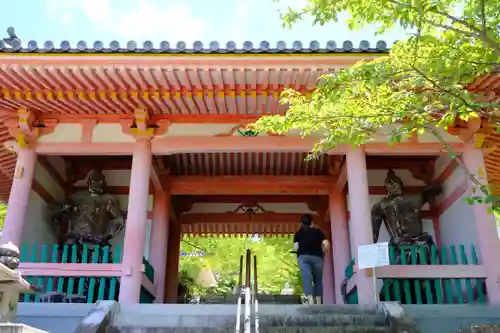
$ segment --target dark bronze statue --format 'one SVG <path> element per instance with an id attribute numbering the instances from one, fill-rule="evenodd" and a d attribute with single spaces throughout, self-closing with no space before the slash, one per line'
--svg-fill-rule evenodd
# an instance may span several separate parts
<path id="1" fill-rule="evenodd" d="M 90 245 L 104 245 L 112 238 L 123 229 L 125 220 L 118 201 L 106 192 L 106 181 L 103 173 L 97 170 L 91 170 L 87 177 L 87 181 L 88 191 L 80 191 L 76 193 L 56 207 L 52 212 L 52 221 L 62 229 L 63 244 L 74 244 L 79 242 Z"/>
<path id="2" fill-rule="evenodd" d="M 381 225 L 384 223 L 391 239 L 390 238 L 391 245 L 408 245 L 429 244 L 432 240 L 431 236 L 423 231 L 421 216 L 421 210 L 423 206 L 431 201 L 443 191 L 441 185 L 433 185 L 427 186 L 420 194 L 404 194 L 404 190 L 402 180 L 391 170 L 389 170 L 385 182 L 385 186 L 388 196 L 377 203 L 372 207 L 371 215 L 373 235 L 373 240 L 375 244 L 378 239 Z"/>
<path id="3" fill-rule="evenodd" d="M 393 247 L 396 257 L 392 264 L 399 265 L 403 263 L 408 264 L 412 263 L 421 264 L 421 256 L 424 252 L 428 261 L 430 257 L 430 249 L 434 242 L 431 236 L 423 230 L 421 215 L 421 209 L 425 204 L 430 202 L 442 192 L 442 187 L 438 185 L 429 185 L 419 194 L 405 194 L 402 180 L 391 170 L 389 170 L 385 182 L 385 187 L 388 195 L 372 207 L 371 216 L 374 244 L 378 241 L 381 225 L 384 224 L 390 237 L 389 245 Z M 420 290 L 424 296 L 423 304 L 433 303 L 433 299 L 426 299 L 430 294 L 435 300 L 435 293 L 434 281 L 424 285 L 421 280 L 405 279 L 409 282 L 410 293 L 403 291 L 403 283 L 396 284 L 394 279 L 385 279 L 380 297 L 381 301 L 391 301 L 398 300 L 404 303 L 414 303 L 416 299 L 416 293 Z M 348 281 L 353 276 L 348 276 L 341 285 L 341 291 L 346 304 L 357 292 L 357 287 L 347 290 Z M 416 253 L 412 258 L 407 248 L 415 247 Z M 430 293 L 425 292 L 426 288 L 430 288 Z M 401 295 L 402 299 L 397 299 L 397 295 Z"/>
<path id="4" fill-rule="evenodd" d="M 82 262 L 85 250 L 89 263 L 93 257 L 96 247 L 100 249 L 97 262 L 101 264 L 103 255 L 103 247 L 111 247 L 110 240 L 122 230 L 125 224 L 125 213 L 121 209 L 118 201 L 106 192 L 106 182 L 104 174 L 97 170 L 91 170 L 86 179 L 88 191 L 79 191 L 55 207 L 51 208 L 52 220 L 59 230 L 62 245 L 68 245 L 72 251 L 77 253 L 70 252 L 70 257 L 76 256 L 77 262 Z M 88 293 L 89 282 L 86 278 L 84 296 L 70 295 L 63 293 L 50 293 L 43 297 L 42 301 L 53 302 L 60 301 L 74 303 L 87 302 L 86 297 Z M 106 284 L 105 289 L 110 282 L 105 279 L 98 282 Z M 112 253 L 110 249 L 108 258 L 112 258 Z M 98 289 L 99 285 L 94 286 Z"/>
<path id="5" fill-rule="evenodd" d="M 425 250 L 425 257 L 430 259 L 430 249 L 434 242 L 431 236 L 423 230 L 421 215 L 422 206 L 431 201 L 443 191 L 441 185 L 429 185 L 419 194 L 405 194 L 402 180 L 390 169 L 385 180 L 385 185 L 388 195 L 372 207 L 371 215 L 374 244 L 378 241 L 380 229 L 383 222 L 390 236 L 389 244 L 394 248 L 396 256 L 395 264 L 421 264 L 421 255 Z M 424 285 L 421 280 L 408 279 L 410 287 L 410 293 L 404 292 L 402 283 L 395 284 L 393 279 L 386 279 L 379 299 L 388 301 L 395 300 L 397 294 L 402 295 L 401 302 L 406 303 L 415 303 L 417 289 L 431 288 L 430 293 L 423 293 L 425 299 L 429 294 L 435 297 L 434 283 Z M 410 250 L 411 246 L 415 248 L 415 254 L 412 259 Z M 433 300 L 424 299 L 424 303 L 433 303 Z M 391 299 L 385 299 L 388 294 Z"/>

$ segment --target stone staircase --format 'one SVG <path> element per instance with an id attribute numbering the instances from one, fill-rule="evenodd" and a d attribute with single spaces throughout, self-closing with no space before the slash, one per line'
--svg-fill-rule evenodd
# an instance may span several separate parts
<path id="1" fill-rule="evenodd" d="M 277 295 L 259 294 L 258 296 L 259 304 L 302 304 L 302 297 L 298 295 Z M 237 304 L 238 296 L 236 295 L 222 295 L 218 296 L 210 296 L 202 297 L 200 301 L 201 304 Z M 244 302 L 244 297 L 242 297 L 242 302 Z"/>
<path id="2" fill-rule="evenodd" d="M 259 333 L 300 333 L 304 332 L 323 333 L 378 333 L 391 332 L 389 322 L 385 314 L 375 307 L 354 305 L 320 306 L 264 304 L 259 306 Z M 202 305 L 121 305 L 106 333 L 227 333 L 234 333 L 236 322 L 236 305 Z M 240 332 L 244 332 L 242 327 Z"/>

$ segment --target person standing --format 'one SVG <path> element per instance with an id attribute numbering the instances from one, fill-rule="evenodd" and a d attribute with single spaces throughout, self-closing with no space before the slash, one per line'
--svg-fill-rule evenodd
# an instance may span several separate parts
<path id="1" fill-rule="evenodd" d="M 323 285 L 322 281 L 323 275 L 324 256 L 329 252 L 329 243 L 322 231 L 314 226 L 311 214 L 306 214 L 301 217 L 301 228 L 294 234 L 293 247 L 297 254 L 300 271 L 302 276 L 304 292 L 308 300 L 308 304 L 322 304 L 323 292 Z"/>

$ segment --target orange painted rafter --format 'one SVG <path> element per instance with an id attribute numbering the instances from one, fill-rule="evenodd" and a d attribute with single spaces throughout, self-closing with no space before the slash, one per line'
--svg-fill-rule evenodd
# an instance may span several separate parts
<path id="1" fill-rule="evenodd" d="M 240 123 L 251 123 L 257 120 L 264 115 L 240 114 L 164 114 L 160 115 L 151 115 L 150 119 L 153 124 L 163 120 L 167 120 L 172 124 L 179 123 L 198 124 L 196 123 L 209 124 L 234 124 L 238 127 Z M 94 120 L 98 123 L 118 123 L 123 120 L 129 119 L 133 120 L 132 109 L 130 115 L 116 114 L 80 114 L 76 115 L 66 114 L 50 114 L 50 119 L 56 119 L 60 123 L 80 123 L 84 120 Z M 13 114 L 9 110 L 7 114 Z M 43 119 L 44 115 L 39 116 Z"/>
<path id="2" fill-rule="evenodd" d="M 179 222 L 183 224 L 234 224 L 244 224 L 248 223 L 261 224 L 295 224 L 299 226 L 302 214 L 298 213 L 278 213 L 266 212 L 252 215 L 249 215 L 241 213 L 202 213 L 184 214 L 179 217 Z M 313 215 L 314 223 L 319 224 L 324 223 L 322 218 L 317 215 Z"/>
<path id="3" fill-rule="evenodd" d="M 182 97 L 192 98 L 196 97 L 200 98 L 231 97 L 247 97 L 256 98 L 257 96 L 272 97 L 277 99 L 284 90 L 291 87 L 282 84 L 274 85 L 269 85 L 257 84 L 253 89 L 241 84 L 220 84 L 222 85 L 203 86 L 199 87 L 193 86 L 188 86 L 168 87 L 168 89 L 148 90 L 114 91 L 104 90 L 100 91 L 62 90 L 12 90 L 2 89 L 0 96 L 6 100 L 25 100 L 29 101 L 44 100 L 48 101 L 61 100 L 72 100 L 74 99 L 84 101 L 88 100 L 92 101 L 119 98 L 123 99 L 130 98 L 157 99 L 170 99 Z M 307 89 L 302 85 L 298 90 L 305 94 L 312 93 L 315 89 Z"/>
<path id="4" fill-rule="evenodd" d="M 167 181 L 171 195 L 283 195 L 287 194 L 308 195 L 327 195 L 335 183 L 335 178 L 330 176 L 217 176 L 213 177 L 195 176 L 181 176 L 177 177 L 169 177 Z"/>

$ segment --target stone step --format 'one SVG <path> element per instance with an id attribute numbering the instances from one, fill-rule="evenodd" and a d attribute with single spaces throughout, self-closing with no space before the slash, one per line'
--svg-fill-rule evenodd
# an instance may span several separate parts
<path id="1" fill-rule="evenodd" d="M 48 332 L 34 328 L 33 327 L 22 324 L 12 323 L 0 323 L 0 332 L 3 333 L 48 333 Z"/>
<path id="2" fill-rule="evenodd" d="M 259 304 L 302 304 L 302 297 L 295 295 L 274 295 L 260 294 L 256 296 L 259 301 Z M 238 295 L 222 295 L 220 296 L 210 296 L 202 297 L 200 301 L 203 304 L 237 304 Z M 242 297 L 242 303 L 244 303 L 244 297 Z"/>
<path id="3" fill-rule="evenodd" d="M 273 328 L 259 327 L 259 333 L 390 333 L 390 329 L 387 327 L 367 327 L 346 326 L 342 327 L 275 327 Z M 194 328 L 172 327 L 142 328 L 135 328 L 130 327 L 117 330 L 117 333 L 235 333 L 235 327 L 229 328 Z"/>
<path id="4" fill-rule="evenodd" d="M 365 327 L 355 326 L 343 326 L 341 327 L 288 327 L 260 328 L 258 333 L 390 333 L 390 327 L 371 327 L 369 326 Z"/>
<path id="5" fill-rule="evenodd" d="M 342 305 L 326 306 L 292 305 L 261 305 L 259 309 L 259 317 L 260 333 L 299 333 L 312 331 L 317 333 L 332 332 L 336 333 L 345 332 L 375 332 L 387 332 L 389 324 L 384 314 L 373 306 L 346 306 Z M 236 322 L 236 305 L 199 305 L 183 306 L 157 305 L 145 306 L 123 305 L 115 316 L 113 322 L 114 332 L 133 333 L 166 333 L 170 332 L 187 333 L 234 333 Z M 244 318 L 242 313 L 240 319 L 242 324 Z M 252 315 L 252 325 L 254 319 Z"/>
<path id="6" fill-rule="evenodd" d="M 281 315 L 265 315 L 261 314 L 259 317 L 259 322 L 262 327 L 306 327 L 339 326 L 386 326 L 388 323 L 384 315 L 366 314 L 355 315 L 347 314 L 332 314 L 310 315 L 287 316 Z M 123 317 L 119 322 L 114 323 L 118 327 L 136 326 L 151 327 L 234 327 L 236 323 L 235 315 L 171 315 L 167 314 L 162 316 L 154 315 L 142 315 L 139 317 L 128 317 L 125 321 Z M 240 321 L 243 322 L 243 316 Z"/>
<path id="7" fill-rule="evenodd" d="M 322 314 L 320 315 L 306 315 L 290 317 L 291 316 L 275 316 L 271 317 L 263 316 L 259 318 L 261 326 L 272 327 L 306 327 L 329 326 L 348 326 L 352 325 L 357 326 L 384 326 L 389 325 L 384 315 L 366 314 L 355 315 L 347 314 Z"/>

